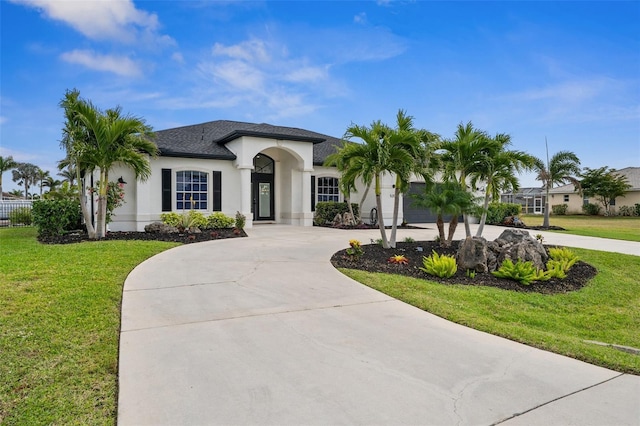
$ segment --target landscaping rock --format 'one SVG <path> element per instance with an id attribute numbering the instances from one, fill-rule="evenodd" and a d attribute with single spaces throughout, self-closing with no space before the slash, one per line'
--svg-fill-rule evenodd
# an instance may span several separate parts
<path id="1" fill-rule="evenodd" d="M 521 242 L 513 244 L 507 244 L 501 247 L 500 253 L 497 257 L 497 263 L 501 264 L 505 259 L 509 259 L 515 263 L 519 260 L 524 261 L 531 261 L 537 269 L 544 269 L 548 259 L 548 256 L 542 244 L 534 240 L 525 240 Z"/>
<path id="2" fill-rule="evenodd" d="M 512 229 L 507 229 L 501 233 L 501 235 L 495 241 L 503 240 L 509 243 L 517 243 L 529 240 L 536 242 L 535 238 L 531 237 L 528 231 L 521 229 L 516 229 L 510 228 Z"/>
<path id="3" fill-rule="evenodd" d="M 150 224 L 145 226 L 145 232 L 150 233 L 177 233 L 179 232 L 178 228 L 165 224 L 161 222 L 154 222 Z"/>
<path id="4" fill-rule="evenodd" d="M 467 237 L 461 244 L 456 256 L 458 267 L 464 270 L 473 270 L 480 273 L 484 273 L 488 271 L 488 263 L 489 253 L 487 241 L 481 237 Z M 493 257 L 495 260 L 495 255 Z"/>

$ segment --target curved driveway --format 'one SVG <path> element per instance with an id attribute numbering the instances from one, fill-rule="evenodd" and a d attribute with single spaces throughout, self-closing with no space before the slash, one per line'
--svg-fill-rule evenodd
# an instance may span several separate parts
<path id="1" fill-rule="evenodd" d="M 264 425 L 412 424 L 455 425 L 523 424 L 640 425 L 640 376 L 625 375 L 457 325 L 391 298 L 343 276 L 332 267 L 328 259 L 355 237 L 365 243 L 379 235 L 376 231 L 346 231 L 261 224 L 248 231 L 250 237 L 180 246 L 157 255 L 138 266 L 127 278 L 124 289 L 120 348 L 118 424 L 123 425 L 210 425 Z M 544 242 L 640 254 L 640 244 L 546 233 Z M 399 230 L 399 238 L 434 239 L 435 229 Z M 503 229 L 488 227 L 484 235 L 494 239 Z"/>

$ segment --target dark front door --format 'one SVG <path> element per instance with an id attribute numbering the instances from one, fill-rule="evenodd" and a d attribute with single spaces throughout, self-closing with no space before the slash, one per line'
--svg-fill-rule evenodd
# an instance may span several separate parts
<path id="1" fill-rule="evenodd" d="M 252 208 L 254 221 L 275 220 L 274 203 L 274 163 L 271 158 L 263 154 L 259 154 L 254 159 L 254 171 L 252 174 L 252 191 L 253 199 Z"/>

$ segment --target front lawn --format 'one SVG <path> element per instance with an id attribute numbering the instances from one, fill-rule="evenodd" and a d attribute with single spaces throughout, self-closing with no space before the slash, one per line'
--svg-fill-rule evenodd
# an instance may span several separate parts
<path id="1" fill-rule="evenodd" d="M 547 294 L 516 292 L 490 287 L 440 284 L 432 281 L 391 274 L 373 273 L 350 269 L 340 269 L 343 273 L 364 284 L 405 302 L 444 318 L 479 330 L 622 372 L 640 374 L 640 355 L 635 355 L 612 348 L 584 342 L 588 340 L 631 347 L 640 348 L 640 258 L 636 256 L 571 248 L 580 258 L 598 269 L 598 275 L 580 290 L 563 294 Z"/>
<path id="2" fill-rule="evenodd" d="M 125 278 L 134 267 L 149 257 L 176 245 L 172 243 L 148 241 L 109 241 L 62 245 L 43 245 L 35 240 L 35 228 L 10 228 L 0 230 L 0 355 L 0 424 L 13 425 L 60 424 L 115 424 L 117 410 L 118 341 L 119 337 L 122 288 Z"/>
<path id="3" fill-rule="evenodd" d="M 615 216 L 611 217 L 579 215 L 550 215 L 550 225 L 564 228 L 567 231 L 553 231 L 577 235 L 607 238 L 640 242 L 640 217 L 631 217 Z M 521 217 L 527 226 L 542 226 L 543 222 L 543 215 L 522 215 Z"/>

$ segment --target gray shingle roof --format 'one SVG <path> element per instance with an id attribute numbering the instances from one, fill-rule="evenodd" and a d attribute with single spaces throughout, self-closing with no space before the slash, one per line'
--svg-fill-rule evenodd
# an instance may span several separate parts
<path id="1" fill-rule="evenodd" d="M 308 142 L 314 144 L 314 164 L 321 164 L 327 156 L 335 151 L 335 147 L 341 145 L 341 140 L 330 136 L 298 128 L 271 125 L 265 123 L 257 124 L 224 120 L 210 122 L 159 131 L 155 132 L 155 142 L 163 156 L 171 156 L 193 158 L 206 158 L 232 160 L 236 158 L 234 154 L 225 147 L 226 143 L 243 136 L 250 136 Z"/>

